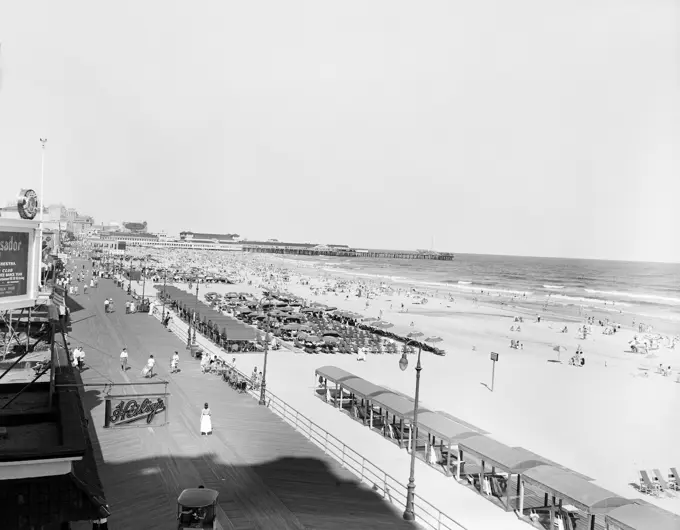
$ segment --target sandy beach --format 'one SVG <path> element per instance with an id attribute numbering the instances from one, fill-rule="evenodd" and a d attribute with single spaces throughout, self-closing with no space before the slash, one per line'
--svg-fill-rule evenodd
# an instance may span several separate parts
<path id="1" fill-rule="evenodd" d="M 666 469 L 680 465 L 680 452 L 677 448 L 680 430 L 675 414 L 680 404 L 678 349 L 662 347 L 647 354 L 631 353 L 628 344 L 638 332 L 626 321 L 615 334 L 605 335 L 596 323 L 584 340 L 577 335 L 578 320 L 590 315 L 561 314 L 539 307 L 535 313 L 483 300 L 473 294 L 417 293 L 381 288 L 378 282 L 360 286 L 371 295 L 358 298 L 353 292 L 357 281 L 345 292 L 328 292 L 325 287 L 343 282 L 342 278 L 295 260 L 246 256 L 228 258 L 244 280 L 237 285 L 201 284 L 199 298 L 208 291 L 258 293 L 273 286 L 309 300 L 382 319 L 395 325 L 390 331 L 421 331 L 427 336 L 439 335 L 446 357 L 423 352 L 422 365 L 421 401 L 428 409 L 447 412 L 485 431 L 504 444 L 524 447 L 594 479 L 597 484 L 625 497 L 641 497 L 631 484 L 638 482 L 638 469 Z M 396 355 L 369 355 L 365 363 L 357 362 L 354 355 L 309 354 L 283 350 L 269 354 L 268 388 L 323 427 L 338 429 L 338 415 L 311 394 L 315 368 L 335 364 L 374 383 L 413 396 L 415 358 L 407 371 L 401 372 Z M 371 438 L 364 451 L 366 457 L 380 459 L 382 445 L 389 445 L 371 432 L 357 433 L 362 427 L 348 419 L 343 425 L 347 444 L 355 446 Z M 262 354 L 237 354 L 237 365 L 245 374 L 262 365 Z M 675 513 L 680 513 L 680 500 L 677 496 L 645 499 Z M 580 344 L 587 362 L 581 368 L 567 363 Z M 493 393 L 488 388 L 491 383 L 490 351 L 499 353 Z M 654 372 L 660 364 L 671 367 L 671 375 L 664 376 Z M 524 316 L 520 331 L 510 331 L 516 316 Z M 509 348 L 511 339 L 522 341 L 522 349 Z M 429 297 L 426 304 L 419 303 L 424 295 Z M 559 354 L 554 349 L 557 345 L 565 348 Z M 451 490 L 461 489 L 451 480 Z M 174 284 L 187 290 L 187 284 Z"/>

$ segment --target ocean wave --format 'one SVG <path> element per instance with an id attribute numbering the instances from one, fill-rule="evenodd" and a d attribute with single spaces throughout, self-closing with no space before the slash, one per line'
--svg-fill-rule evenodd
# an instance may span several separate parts
<path id="1" fill-rule="evenodd" d="M 610 296 L 624 297 L 642 300 L 650 300 L 659 303 L 665 303 L 674 305 L 676 304 L 680 304 L 680 298 L 662 296 L 649 294 L 635 293 L 630 293 L 615 291 L 605 291 L 593 289 L 587 289 L 586 287 L 585 291 L 591 294 L 600 294 Z"/>
<path id="2" fill-rule="evenodd" d="M 546 284 L 542 287 L 548 290 L 559 290 L 564 289 L 564 286 Z"/>
<path id="3" fill-rule="evenodd" d="M 627 307 L 631 305 L 631 304 L 623 302 L 615 301 L 604 299 L 573 296 L 558 294 L 551 294 L 549 297 L 550 300 L 566 300 L 572 302 L 580 302 L 594 304 L 611 304 L 616 307 Z"/>

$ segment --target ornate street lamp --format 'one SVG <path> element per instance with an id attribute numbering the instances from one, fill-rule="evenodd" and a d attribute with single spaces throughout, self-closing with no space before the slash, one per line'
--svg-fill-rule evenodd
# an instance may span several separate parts
<path id="1" fill-rule="evenodd" d="M 141 273 L 141 277 L 143 284 L 143 288 L 141 304 L 144 305 L 145 301 L 145 267 L 146 255 L 142 263 Z"/>
<path id="2" fill-rule="evenodd" d="M 403 519 L 409 521 L 415 521 L 414 505 L 415 483 L 415 465 L 417 434 L 418 411 L 419 405 L 419 397 L 420 375 L 422 369 L 421 364 L 421 356 L 422 346 L 419 345 L 416 369 L 416 384 L 413 422 L 411 428 L 411 451 L 410 474 L 407 489 L 407 494 L 405 510 L 403 514 Z M 408 361 L 406 352 L 404 352 L 399 362 L 399 366 L 402 371 L 406 370 L 408 366 Z M 412 341 L 409 341 L 404 345 L 406 346 Z"/>
<path id="3" fill-rule="evenodd" d="M 263 376 L 261 384 L 260 394 L 259 405 L 266 405 L 266 387 L 267 365 L 269 345 L 269 342 L 271 338 L 271 333 L 268 332 L 268 326 L 266 326 L 267 331 L 265 334 L 265 352 L 264 359 Z"/>
<path id="4" fill-rule="evenodd" d="M 164 322 L 166 316 L 165 312 L 166 298 L 166 286 L 167 274 L 167 270 L 165 270 L 164 274 L 163 295 L 163 304 L 162 319 Z"/>
<path id="5" fill-rule="evenodd" d="M 186 349 L 190 349 L 192 344 L 196 345 L 196 329 L 197 323 L 195 322 L 197 311 L 198 300 L 199 290 L 199 284 L 197 280 L 196 287 L 196 293 L 194 313 L 192 318 L 190 318 L 189 329 L 187 337 L 187 342 Z M 193 323 L 193 339 L 192 336 L 192 321 Z"/>

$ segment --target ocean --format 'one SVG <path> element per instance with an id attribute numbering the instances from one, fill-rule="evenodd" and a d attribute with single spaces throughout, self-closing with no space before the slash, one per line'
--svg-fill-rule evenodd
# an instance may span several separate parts
<path id="1" fill-rule="evenodd" d="M 294 260 L 307 262 L 331 274 L 347 274 L 368 280 L 381 281 L 426 289 L 448 289 L 469 292 L 481 292 L 504 295 L 523 294 L 532 299 L 550 299 L 551 303 L 605 309 L 609 307 L 629 313 L 677 322 L 680 332 L 680 264 L 574 259 L 457 254 L 453 261 L 347 258 L 316 256 L 307 258 L 296 256 Z"/>

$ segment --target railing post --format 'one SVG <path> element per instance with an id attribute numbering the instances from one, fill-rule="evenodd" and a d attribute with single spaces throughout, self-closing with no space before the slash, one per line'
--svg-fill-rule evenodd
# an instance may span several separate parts
<path id="1" fill-rule="evenodd" d="M 361 464 L 361 473 L 360 477 L 363 482 L 364 479 L 365 461 L 365 458 L 362 457 Z"/>
<path id="2" fill-rule="evenodd" d="M 341 464 L 344 468 L 345 464 L 345 451 L 346 447 L 344 443 L 343 442 L 342 453 L 342 457 Z"/>
<path id="3" fill-rule="evenodd" d="M 296 409 L 295 413 L 296 412 L 295 419 L 295 423 L 296 429 L 298 426 L 299 413 Z"/>

